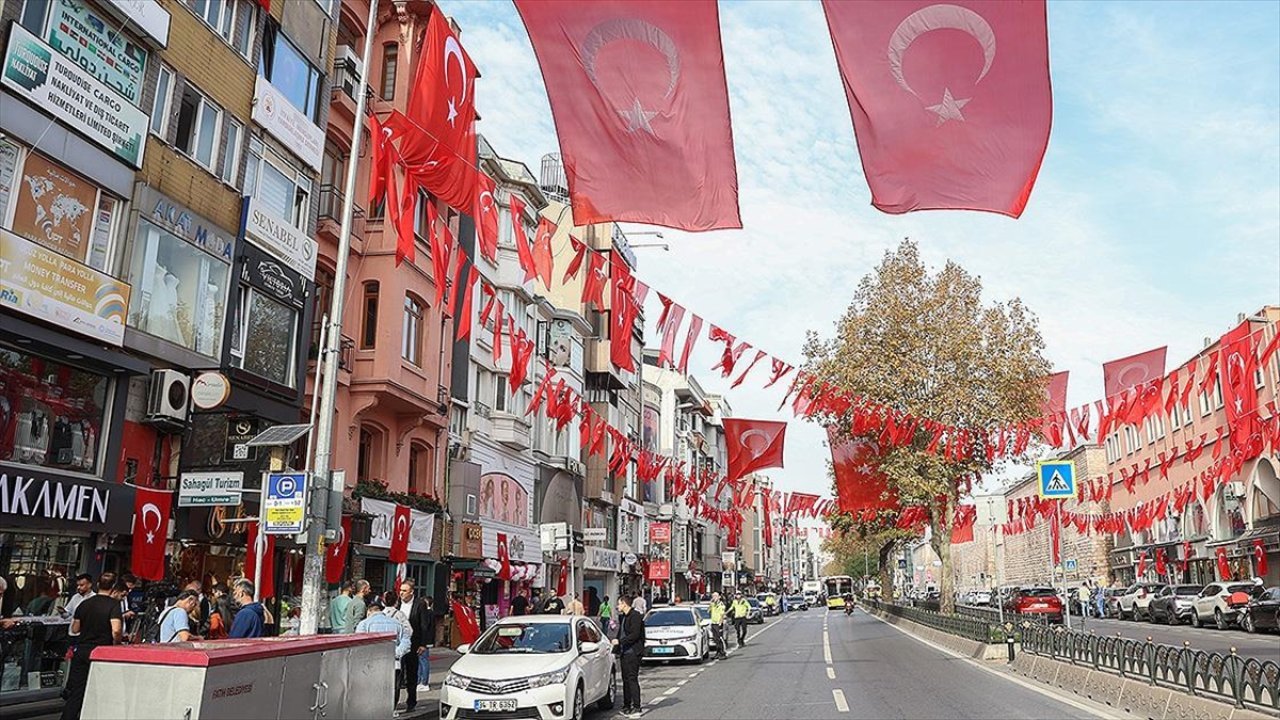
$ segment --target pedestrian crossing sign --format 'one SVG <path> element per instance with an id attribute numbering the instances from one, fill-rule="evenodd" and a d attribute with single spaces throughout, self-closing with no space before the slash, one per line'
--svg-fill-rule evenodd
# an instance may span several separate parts
<path id="1" fill-rule="evenodd" d="M 1077 486 L 1074 475 L 1074 464 L 1069 461 L 1042 461 L 1037 464 L 1039 483 L 1039 494 L 1042 498 L 1051 499 L 1077 498 Z"/>

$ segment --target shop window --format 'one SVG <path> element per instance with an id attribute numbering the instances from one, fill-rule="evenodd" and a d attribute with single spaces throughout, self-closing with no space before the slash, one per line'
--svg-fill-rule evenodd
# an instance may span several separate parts
<path id="1" fill-rule="evenodd" d="M 162 139 L 166 137 L 170 113 L 173 88 L 177 82 L 174 73 L 168 66 L 161 65 L 158 74 L 155 94 L 153 100 L 151 114 L 150 131 Z"/>
<path id="2" fill-rule="evenodd" d="M 256 11 L 254 5 L 248 0 L 185 0 L 187 4 L 195 14 L 209 26 L 211 30 L 244 57 L 248 58 L 252 44 L 252 40 Z"/>
<path id="3" fill-rule="evenodd" d="M 230 270 L 227 263 L 157 226 L 139 219 L 129 281 L 133 286 L 128 324 L 132 327 L 212 358 L 220 358 Z"/>
<path id="4" fill-rule="evenodd" d="M 381 90 L 380 95 L 383 100 L 389 101 L 394 99 L 397 73 L 398 51 L 398 43 L 393 42 L 384 44 L 382 57 Z"/>
<path id="5" fill-rule="evenodd" d="M 402 326 L 402 358 L 415 366 L 421 367 L 424 304 L 412 295 L 406 295 L 404 302 Z"/>
<path id="6" fill-rule="evenodd" d="M 244 193 L 253 197 L 255 203 L 301 230 L 306 231 L 309 218 L 312 187 L 311 178 L 309 174 L 297 168 L 266 146 L 259 137 L 251 137 L 245 170 Z"/>
<path id="7" fill-rule="evenodd" d="M 322 72 L 310 63 L 304 53 L 287 38 L 274 20 L 268 19 L 264 27 L 259 73 L 267 80 L 296 108 L 313 122 L 318 124 L 321 93 L 324 77 Z"/>
<path id="8" fill-rule="evenodd" d="M 101 469 L 102 431 L 111 399 L 111 382 L 107 377 L 0 344 L 0 460 L 96 475 Z"/>
<path id="9" fill-rule="evenodd" d="M 215 159 L 217 155 L 218 137 L 221 124 L 221 109 L 208 100 L 190 84 L 186 82 L 180 92 L 176 134 L 174 138 L 174 146 L 211 172 L 215 172 Z"/>
<path id="10" fill-rule="evenodd" d="M 372 349 L 376 346 L 378 306 L 379 282 L 371 281 L 363 284 L 362 315 L 362 322 L 360 344 L 360 349 Z"/>
<path id="11" fill-rule="evenodd" d="M 237 325 L 232 335 L 231 353 L 238 367 L 280 385 L 294 386 L 298 315 L 294 308 L 273 299 L 253 287 L 242 286 L 240 290 Z"/>

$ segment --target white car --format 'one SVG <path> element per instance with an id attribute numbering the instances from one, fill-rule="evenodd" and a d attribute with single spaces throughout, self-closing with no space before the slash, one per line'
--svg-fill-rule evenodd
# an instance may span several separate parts
<path id="1" fill-rule="evenodd" d="M 1159 591 L 1164 587 L 1164 583 L 1157 583 L 1139 582 L 1132 585 L 1118 598 L 1119 610 L 1119 619 L 1125 619 L 1138 620 L 1143 619 L 1149 612 L 1149 605 Z"/>
<path id="2" fill-rule="evenodd" d="M 971 593 L 970 604 L 977 606 L 987 606 L 992 604 L 992 596 L 990 592 L 985 590 L 979 590 Z"/>
<path id="3" fill-rule="evenodd" d="M 1198 628 L 1212 621 L 1217 629 L 1227 629 L 1238 619 L 1239 609 L 1228 605 L 1227 598 L 1234 592 L 1252 593 L 1256 587 L 1250 582 L 1236 582 L 1232 583 L 1216 582 L 1205 586 L 1192 602 L 1191 624 Z"/>
<path id="4" fill-rule="evenodd" d="M 682 659 L 700 662 L 706 659 L 710 649 L 709 626 L 702 623 L 700 615 L 695 608 L 688 606 L 674 606 L 651 610 L 645 617 L 645 651 L 643 659 L 647 661 Z"/>
<path id="5" fill-rule="evenodd" d="M 581 720 L 587 703 L 595 703 L 601 709 L 613 708 L 617 686 L 616 660 L 609 642 L 594 622 L 585 617 L 532 615 L 504 618 L 492 626 L 471 645 L 462 645 L 458 649 L 462 655 L 452 666 L 441 687 L 439 714 L 440 720 L 479 717 L 522 717 L 546 720 Z"/>

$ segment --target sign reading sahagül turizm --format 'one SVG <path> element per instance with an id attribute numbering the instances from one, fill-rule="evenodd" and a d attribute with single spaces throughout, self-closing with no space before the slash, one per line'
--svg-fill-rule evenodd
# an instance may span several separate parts
<path id="1" fill-rule="evenodd" d="M 179 507 L 201 506 L 238 506 L 241 502 L 241 493 L 243 486 L 243 472 L 189 472 L 181 474 L 179 489 Z"/>
<path id="2" fill-rule="evenodd" d="M 63 55 L 55 51 L 20 25 L 13 23 L 0 83 L 44 111 L 52 114 L 135 168 L 141 168 L 148 122 L 147 115 L 118 92 L 108 87 Z"/>

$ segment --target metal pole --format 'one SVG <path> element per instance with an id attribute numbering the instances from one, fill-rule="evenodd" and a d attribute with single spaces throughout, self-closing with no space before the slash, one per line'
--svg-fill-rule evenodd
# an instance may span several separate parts
<path id="1" fill-rule="evenodd" d="M 316 634 L 323 593 L 327 503 L 331 482 L 330 476 L 337 387 L 337 365 L 341 349 L 341 334 L 348 260 L 350 251 L 359 151 L 363 136 L 366 101 L 366 80 L 371 68 L 371 57 L 379 0 L 370 0 L 362 58 L 363 73 L 357 90 L 355 120 L 345 179 L 341 229 L 338 245 L 330 309 L 328 314 L 329 326 L 322 362 L 326 365 L 319 400 L 318 424 L 316 430 L 316 449 L 312 488 L 313 497 L 323 497 L 324 508 L 312 503 L 313 515 L 310 522 L 304 564 L 302 604 L 299 628 L 300 635 Z"/>
<path id="2" fill-rule="evenodd" d="M 309 426 L 314 429 L 316 425 L 319 395 L 323 382 L 324 362 L 317 362 L 317 375 L 313 390 L 312 406 L 309 416 Z M 307 436 L 307 447 L 304 459 L 304 470 L 311 470 L 315 443 L 315 432 L 309 432 Z M 320 348 L 325 348 L 327 344 L 328 324 L 328 314 L 322 316 L 320 332 L 318 340 Z"/>

